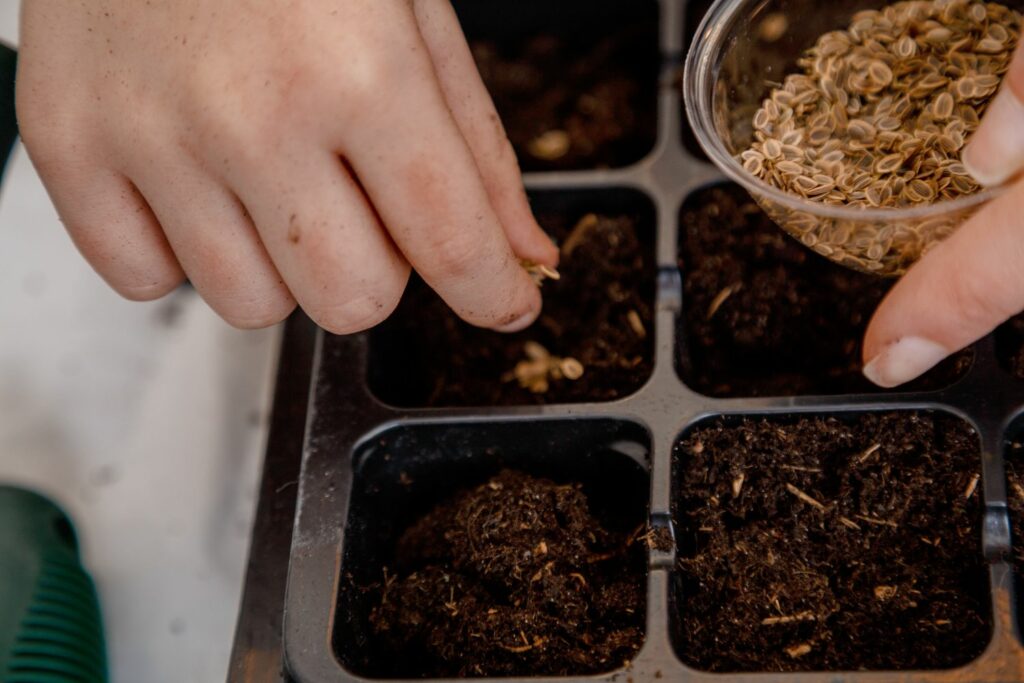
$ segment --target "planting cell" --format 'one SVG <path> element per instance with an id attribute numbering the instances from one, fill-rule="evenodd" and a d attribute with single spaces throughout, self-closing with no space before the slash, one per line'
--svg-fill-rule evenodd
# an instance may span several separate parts
<path id="1" fill-rule="evenodd" d="M 656 137 L 657 93 L 660 61 L 658 47 L 658 3 L 648 0 L 627 3 L 586 0 L 561 0 L 557 3 L 486 0 L 464 0 L 456 5 L 480 73 L 491 95 L 524 171 L 567 170 L 622 167 L 639 161 L 653 149 Z"/>
<path id="2" fill-rule="evenodd" d="M 951 668 L 966 664 L 983 652 L 992 633 L 986 564 L 981 549 L 983 504 L 980 483 L 982 466 L 978 435 L 969 423 L 943 412 L 905 411 L 901 412 L 712 419 L 696 425 L 676 444 L 673 462 L 673 509 L 679 553 L 672 601 L 673 639 L 678 654 L 689 666 L 710 671 L 891 670 Z"/>
<path id="3" fill-rule="evenodd" d="M 643 642 L 646 594 L 646 517 L 649 485 L 646 432 L 636 424 L 608 420 L 558 421 L 536 423 L 440 424 L 397 427 L 365 442 L 356 452 L 354 490 L 348 513 L 334 644 L 338 656 L 354 674 L 376 678 L 476 676 L 579 675 L 617 670 L 634 657 Z"/>
<path id="4" fill-rule="evenodd" d="M 402 406 L 476 406 L 609 401 L 635 392 L 649 378 L 653 365 L 653 312 L 656 272 L 654 260 L 654 210 L 648 198 L 634 190 L 535 192 L 533 203 L 538 220 L 561 246 L 560 280 L 543 282 L 544 307 L 539 320 L 526 330 L 511 336 L 477 328 L 461 321 L 422 281 L 413 282 L 395 314 L 371 334 L 370 389 L 385 403 Z M 558 370 L 559 361 L 578 361 L 583 374 L 573 380 Z M 547 358 L 536 358 L 541 350 Z M 551 372 L 544 370 L 550 360 Z"/>
<path id="5" fill-rule="evenodd" d="M 697 391 L 713 397 L 858 393 L 879 391 L 862 376 L 861 340 L 872 314 L 894 281 L 852 271 L 820 257 L 785 235 L 739 186 L 728 184 L 703 188 L 689 197 L 681 211 L 679 261 L 683 279 L 683 313 L 680 319 L 678 370 L 684 382 Z M 966 349 L 901 391 L 928 391 L 947 387 L 965 374 L 972 362 L 973 352 Z"/>

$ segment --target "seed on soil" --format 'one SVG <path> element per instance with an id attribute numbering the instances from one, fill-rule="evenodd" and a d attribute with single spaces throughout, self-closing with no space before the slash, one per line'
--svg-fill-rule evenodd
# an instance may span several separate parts
<path id="1" fill-rule="evenodd" d="M 547 161 L 555 161 L 567 155 L 571 146 L 571 138 L 565 130 L 550 130 L 533 139 L 528 146 L 529 153 L 536 158 Z"/>
<path id="2" fill-rule="evenodd" d="M 728 298 L 741 289 L 742 283 L 727 286 L 720 291 L 711 302 L 706 313 L 706 319 L 711 320 Z"/>
<path id="3" fill-rule="evenodd" d="M 637 336 L 642 339 L 647 337 L 647 333 L 646 329 L 644 326 L 639 314 L 636 310 L 632 309 L 627 312 L 627 320 L 630 327 Z"/>
<path id="4" fill-rule="evenodd" d="M 971 479 L 964 493 L 964 498 L 967 499 L 971 498 L 974 494 L 977 488 L 980 476 L 981 475 L 975 474 Z"/>
<path id="5" fill-rule="evenodd" d="M 584 375 L 584 367 L 579 361 L 573 358 L 564 358 L 559 363 L 559 370 L 562 376 L 571 381 L 577 380 Z"/>
<path id="6" fill-rule="evenodd" d="M 959 155 L 996 93 L 1020 38 L 1021 14 L 1002 5 L 961 0 L 916 0 L 858 12 L 845 30 L 827 32 L 796 62 L 799 69 L 774 88 L 753 116 L 753 139 L 739 157 L 746 171 L 787 192 L 824 204 L 857 207 L 899 208 L 955 199 L 981 190 L 959 163 Z M 950 234 L 955 222 L 934 231 L 912 224 L 903 239 L 887 241 L 871 237 L 863 247 L 829 240 L 813 224 L 798 236 L 816 235 L 815 249 L 831 257 L 842 248 L 843 263 L 868 271 L 899 275 L 928 245 Z M 768 207 L 783 227 L 805 214 L 781 207 Z M 823 168 L 819 159 L 838 151 L 838 155 Z M 833 221 L 808 216 L 811 221 L 820 220 L 824 231 Z M 828 183 L 819 177 L 826 168 Z"/>
<path id="7" fill-rule="evenodd" d="M 745 479 L 745 475 L 741 473 L 740 475 L 733 479 L 732 485 L 732 489 L 733 497 L 739 497 L 742 491 L 743 486 Z"/>
<path id="8" fill-rule="evenodd" d="M 799 658 L 811 652 L 813 648 L 809 643 L 803 643 L 798 645 L 792 646 L 785 648 L 787 655 L 794 659 Z"/>
<path id="9" fill-rule="evenodd" d="M 887 601 L 893 598 L 896 594 L 898 590 L 896 586 L 883 585 L 875 586 L 874 593 L 876 598 L 881 601 Z"/>
<path id="10" fill-rule="evenodd" d="M 534 341 L 528 341 L 524 344 L 523 349 L 526 359 L 519 362 L 512 371 L 503 375 L 503 381 L 518 381 L 520 386 L 534 393 L 544 393 L 548 391 L 551 382 L 565 379 L 571 381 L 576 381 L 584 375 L 584 367 L 578 360 L 570 357 L 566 358 L 551 355 L 549 351 L 540 344 Z"/>

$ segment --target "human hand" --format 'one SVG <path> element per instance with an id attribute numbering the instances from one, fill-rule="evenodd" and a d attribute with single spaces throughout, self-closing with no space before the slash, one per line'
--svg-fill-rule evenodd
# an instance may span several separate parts
<path id="1" fill-rule="evenodd" d="M 864 345 L 865 376 L 883 387 L 898 386 L 919 376 L 952 353 L 978 340 L 1010 317 L 1024 310 L 1024 177 L 987 205 L 910 269 L 881 304 L 867 330 Z M 963 161 L 976 179 L 985 186 L 1003 185 L 1024 170 L 1024 44 L 1018 50 L 1001 89 L 963 155 Z"/>
<path id="2" fill-rule="evenodd" d="M 23 6 L 17 102 L 23 140 L 76 246 L 113 288 L 130 299 L 151 300 L 170 292 L 187 276 L 213 309 L 236 327 L 261 327 L 280 321 L 298 304 L 318 323 L 334 333 L 352 333 L 378 324 L 395 308 L 413 267 L 467 322 L 506 331 L 520 330 L 536 318 L 542 302 L 519 258 L 554 267 L 558 252 L 531 215 L 513 152 L 447 0 L 298 0 L 286 3 L 251 0 L 178 0 L 164 2 L 31 0 Z"/>

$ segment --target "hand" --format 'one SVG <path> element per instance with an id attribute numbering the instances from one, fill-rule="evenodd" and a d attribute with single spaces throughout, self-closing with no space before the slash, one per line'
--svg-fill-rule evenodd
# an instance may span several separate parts
<path id="1" fill-rule="evenodd" d="M 23 140 L 70 234 L 81 252 L 114 289 L 130 299 L 153 300 L 173 290 L 186 276 L 219 315 L 238 327 L 261 327 L 283 320 L 297 303 L 318 323 L 335 334 L 359 331 L 382 321 L 396 307 L 412 267 L 469 323 L 506 331 L 522 329 L 535 319 L 541 306 L 539 292 L 519 263 L 519 257 L 554 267 L 558 253 L 532 217 L 512 150 L 447 0 L 297 0 L 288 3 L 251 0 L 92 0 L 75 4 L 58 0 L 30 0 L 23 7 L 17 102 Z"/>
<path id="2" fill-rule="evenodd" d="M 867 330 L 864 346 L 865 376 L 885 388 L 899 385 L 918 377 L 950 354 L 978 340 L 1006 320 L 1024 310 L 1024 179 L 1019 179 L 999 197 L 987 205 L 912 268 L 883 301 Z M 1024 46 L 1019 48 L 1002 87 L 963 156 L 963 162 L 979 182 L 990 187 L 1007 182 L 1024 170 Z"/>

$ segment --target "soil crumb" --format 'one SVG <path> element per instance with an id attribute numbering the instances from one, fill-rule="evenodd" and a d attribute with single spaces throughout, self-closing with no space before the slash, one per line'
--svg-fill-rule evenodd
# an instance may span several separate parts
<path id="1" fill-rule="evenodd" d="M 638 215 L 579 214 L 538 212 L 539 221 L 561 245 L 560 279 L 543 283 L 544 308 L 538 321 L 524 332 L 508 335 L 474 327 L 461 321 L 434 292 L 418 280 L 412 283 L 394 315 L 371 334 L 370 387 L 383 401 L 400 406 L 496 406 L 612 400 L 635 392 L 653 372 L 653 309 L 655 277 L 653 249 L 638 238 Z M 576 359 L 582 366 L 582 375 L 572 380 L 564 376 L 545 383 L 545 391 L 534 391 L 517 381 L 514 368 L 527 358 L 536 344 L 555 357 Z"/>
<path id="2" fill-rule="evenodd" d="M 389 677 L 427 677 L 581 675 L 611 671 L 625 665 L 636 655 L 643 641 L 645 593 L 644 545 L 641 533 L 619 534 L 606 531 L 590 512 L 581 485 L 564 485 L 507 469 L 484 484 L 461 493 L 432 510 L 404 532 L 397 543 L 395 574 L 385 574 L 380 601 L 369 618 L 377 646 L 394 667 Z"/>
<path id="3" fill-rule="evenodd" d="M 685 205 L 681 214 L 680 261 L 684 282 L 683 346 L 680 362 L 681 377 L 692 389 L 713 397 L 830 394 L 882 391 L 862 376 L 861 341 L 871 315 L 895 281 L 852 271 L 811 252 L 787 235 L 736 185 L 723 185 L 697 192 Z M 962 351 L 899 391 L 926 391 L 943 388 L 965 375 L 973 361 L 973 350 Z"/>
<path id="4" fill-rule="evenodd" d="M 674 505 L 679 553 L 674 634 L 678 651 L 687 664 L 709 671 L 899 670 L 949 668 L 965 664 L 983 652 L 991 637 L 988 577 L 981 546 L 983 504 L 979 482 L 981 463 L 977 433 L 963 421 L 943 413 L 901 413 L 789 420 L 747 420 L 729 425 L 720 422 L 695 430 L 675 448 L 676 494 Z"/>

